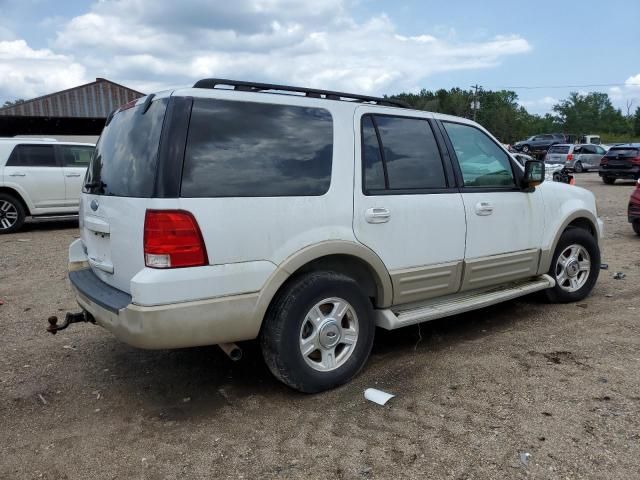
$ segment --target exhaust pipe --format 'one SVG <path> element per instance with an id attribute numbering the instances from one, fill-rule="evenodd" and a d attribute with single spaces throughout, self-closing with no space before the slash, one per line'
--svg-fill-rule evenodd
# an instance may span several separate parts
<path id="1" fill-rule="evenodd" d="M 234 343 L 222 343 L 218 344 L 219 348 L 233 361 L 239 361 L 242 357 L 243 354 L 241 348 Z"/>

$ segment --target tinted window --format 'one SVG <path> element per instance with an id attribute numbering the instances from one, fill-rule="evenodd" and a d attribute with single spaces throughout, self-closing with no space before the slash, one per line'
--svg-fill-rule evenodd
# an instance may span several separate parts
<path id="1" fill-rule="evenodd" d="M 513 174 L 508 156 L 490 137 L 477 128 L 467 125 L 447 122 L 443 122 L 449 137 L 453 145 L 462 174 L 465 186 L 476 187 L 511 187 L 515 185 Z"/>
<path id="2" fill-rule="evenodd" d="M 570 146 L 568 145 L 554 145 L 549 148 L 548 153 L 553 154 L 567 154 L 569 151 Z"/>
<path id="3" fill-rule="evenodd" d="M 59 146 L 58 148 L 62 158 L 63 164 L 66 167 L 86 167 L 89 163 L 94 150 L 94 147 L 74 146 Z"/>
<path id="4" fill-rule="evenodd" d="M 606 157 L 634 157 L 640 155 L 640 150 L 635 148 L 625 147 L 614 147 L 606 152 Z"/>
<path id="5" fill-rule="evenodd" d="M 443 167 L 435 137 L 427 120 L 376 115 L 375 120 L 380 136 L 390 189 L 412 189 L 443 188 L 447 186 Z"/>
<path id="6" fill-rule="evenodd" d="M 54 147 L 51 145 L 17 145 L 14 149 L 11 156 L 5 166 L 36 167 L 53 167 L 57 166 L 54 153 Z"/>
<path id="7" fill-rule="evenodd" d="M 168 99 L 164 98 L 152 102 L 147 112 L 142 114 L 143 105 L 126 109 L 115 114 L 109 124 L 104 129 L 96 147 L 88 169 L 85 183 L 91 186 L 83 190 L 96 194 L 130 197 L 151 197 L 154 186 L 160 136 Z"/>
<path id="8" fill-rule="evenodd" d="M 596 150 L 594 146 L 590 145 L 584 145 L 582 148 L 580 153 L 587 154 L 595 154 L 596 152 Z"/>
<path id="9" fill-rule="evenodd" d="M 364 189 L 365 193 L 374 190 L 386 188 L 385 177 L 380 147 L 373 122 L 372 117 L 367 115 L 362 118 L 362 125 L 363 153 L 362 151 L 364 174 Z"/>
<path id="10" fill-rule="evenodd" d="M 330 113 L 324 109 L 270 104 L 204 99 L 195 99 L 193 107 L 187 142 L 183 172 L 181 195 L 185 197 L 299 196 L 314 196 L 326 193 L 330 184 L 333 146 L 333 125 Z"/>

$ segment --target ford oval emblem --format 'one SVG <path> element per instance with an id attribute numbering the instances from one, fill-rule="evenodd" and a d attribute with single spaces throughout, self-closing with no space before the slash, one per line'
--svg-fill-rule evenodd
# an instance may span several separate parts
<path id="1" fill-rule="evenodd" d="M 95 199 L 93 199 L 90 204 L 90 206 L 93 211 L 97 211 L 99 204 L 97 200 Z"/>

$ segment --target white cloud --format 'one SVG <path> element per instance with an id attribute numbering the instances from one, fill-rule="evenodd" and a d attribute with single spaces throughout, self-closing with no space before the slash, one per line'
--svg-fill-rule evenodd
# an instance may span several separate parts
<path id="1" fill-rule="evenodd" d="M 608 94 L 614 103 L 623 107 L 625 106 L 627 102 L 633 102 L 636 106 L 640 104 L 640 73 L 627 78 L 622 86 L 615 86 L 610 88 Z M 623 108 L 623 113 L 626 113 L 625 109 Z"/>
<path id="2" fill-rule="evenodd" d="M 537 99 L 525 100 L 519 101 L 519 104 L 527 109 L 531 113 L 545 113 L 550 112 L 553 106 L 554 105 L 560 102 L 560 100 L 554 97 L 550 96 L 545 96 Z"/>
<path id="3" fill-rule="evenodd" d="M 202 77 L 225 77 L 378 94 L 417 89 L 426 77 L 440 72 L 496 67 L 508 56 L 522 54 L 532 50 L 527 40 L 517 35 L 502 35 L 471 42 L 462 42 L 452 30 L 441 33 L 408 35 L 398 29 L 388 17 L 382 14 L 357 22 L 347 13 L 352 0 L 326 0 L 319 2 L 296 0 L 236 0 L 232 2 L 212 2 L 208 0 L 183 0 L 179 2 L 153 2 L 149 0 L 114 0 L 97 2 L 85 13 L 69 20 L 60 28 L 50 47 L 86 69 L 93 77 L 105 77 L 143 91 L 158 87 L 190 83 Z"/>
<path id="4" fill-rule="evenodd" d="M 82 65 L 75 63 L 71 57 L 55 53 L 48 49 L 33 49 L 23 40 L 0 41 L 0 99 L 11 100 L 18 98 L 31 98 L 42 94 L 72 87 L 86 82 L 85 69 Z"/>

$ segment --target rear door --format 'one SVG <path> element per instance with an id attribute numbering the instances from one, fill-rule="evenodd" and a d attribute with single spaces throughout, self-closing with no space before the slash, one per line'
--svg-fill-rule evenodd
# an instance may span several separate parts
<path id="1" fill-rule="evenodd" d="M 6 185 L 11 186 L 29 198 L 36 210 L 31 214 L 46 213 L 63 210 L 66 206 L 65 186 L 62 168 L 57 161 L 53 145 L 47 144 L 20 144 L 15 147 L 5 166 L 4 173 Z"/>
<path id="2" fill-rule="evenodd" d="M 65 184 L 65 198 L 68 206 L 78 208 L 81 191 L 88 165 L 95 147 L 78 145 L 58 145 L 56 148 L 59 163 L 62 164 Z"/>
<path id="3" fill-rule="evenodd" d="M 123 291 L 130 293 L 130 280 L 144 267 L 143 238 L 146 208 L 176 208 L 174 200 L 169 207 L 161 202 L 154 205 L 153 197 L 158 163 L 159 143 L 169 97 L 157 98 L 145 110 L 141 100 L 138 105 L 128 104 L 115 114 L 103 131 L 88 169 L 80 205 L 80 225 L 81 235 L 92 270 L 103 281 Z"/>
<path id="4" fill-rule="evenodd" d="M 604 148 L 598 145 L 594 145 L 593 148 L 594 152 L 590 154 L 588 164 L 589 168 L 598 168 L 600 161 L 606 152 Z"/>
<path id="5" fill-rule="evenodd" d="M 456 292 L 460 286 L 465 244 L 465 215 L 461 196 L 456 187 L 452 169 L 439 131 L 429 116 L 402 116 L 383 114 L 374 108 L 365 106 L 357 108 L 354 120 L 356 139 L 356 166 L 353 227 L 356 238 L 375 252 L 386 265 L 390 273 L 394 289 L 393 302 L 397 304 L 412 302 Z"/>
<path id="6" fill-rule="evenodd" d="M 470 290 L 534 276 L 537 270 L 544 224 L 542 197 L 539 190 L 529 193 L 523 192 L 517 185 L 517 177 L 509 156 L 489 135 L 476 126 L 444 120 L 442 124 L 449 140 L 449 145 L 457 161 L 455 165 L 462 184 L 462 198 L 465 206 L 467 228 L 464 277 L 461 290 Z"/>

